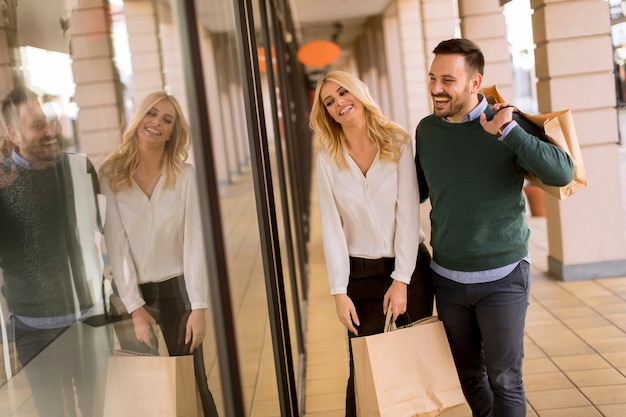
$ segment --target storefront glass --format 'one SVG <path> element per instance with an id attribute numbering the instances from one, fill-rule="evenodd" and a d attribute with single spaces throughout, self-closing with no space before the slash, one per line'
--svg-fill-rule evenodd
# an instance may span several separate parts
<path id="1" fill-rule="evenodd" d="M 125 314 L 144 308 L 160 325 L 153 336 L 172 351 L 172 336 L 164 329 L 167 295 L 179 293 L 189 308 L 201 311 L 204 323 L 180 318 L 179 338 L 189 336 L 189 327 L 205 335 L 201 348 L 208 384 L 218 415 L 295 415 L 300 405 L 304 354 L 302 309 L 306 287 L 306 235 L 310 173 L 310 137 L 302 119 L 304 77 L 300 77 L 287 40 L 278 33 L 288 33 L 285 2 L 234 1 L 171 1 L 135 0 L 63 1 L 9 0 L 1 10 L 5 23 L 0 28 L 1 96 L 6 99 L 14 88 L 25 85 L 27 93 L 14 93 L 3 109 L 0 179 L 0 270 L 2 274 L 1 330 L 0 414 L 10 416 L 30 409 L 47 416 L 55 408 L 62 415 L 105 415 L 106 403 L 126 401 L 134 407 L 162 399 L 154 390 L 112 401 L 110 358 L 144 351 L 138 346 L 147 322 Z M 169 195 L 166 170 L 149 182 L 139 149 L 151 134 L 150 146 L 161 137 L 168 119 L 157 116 L 180 111 L 189 122 L 192 146 L 187 161 L 194 169 L 189 193 Z M 163 91 L 174 97 L 179 106 L 163 108 L 156 100 L 137 118 L 132 114 L 152 92 Z M 129 138 L 128 171 L 123 164 L 107 165 L 107 157 L 119 150 L 126 127 L 137 129 Z M 119 187 L 111 185 L 110 167 L 129 176 Z M 160 120 L 154 124 L 134 123 L 149 116 Z M 197 224 L 185 228 L 184 223 L 197 212 Z M 137 191 L 136 200 L 123 198 L 130 190 Z M 147 386 L 159 386 L 157 377 L 152 377 Z M 197 242 L 192 250 L 184 246 L 187 241 Z M 128 370 L 129 381 L 140 373 Z M 183 210 L 182 218 L 171 214 Z"/>

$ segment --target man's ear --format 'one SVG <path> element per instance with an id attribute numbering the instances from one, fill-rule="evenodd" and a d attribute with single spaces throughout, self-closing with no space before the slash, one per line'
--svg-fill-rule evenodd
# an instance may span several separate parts
<path id="1" fill-rule="evenodd" d="M 471 86 L 471 93 L 473 94 L 478 93 L 482 84 L 483 77 L 481 73 L 475 72 L 470 82 Z"/>
<path id="2" fill-rule="evenodd" d="M 12 143 L 16 145 L 18 144 L 18 132 L 13 125 L 7 125 L 6 128 L 6 130 L 8 134 L 8 136 Z"/>

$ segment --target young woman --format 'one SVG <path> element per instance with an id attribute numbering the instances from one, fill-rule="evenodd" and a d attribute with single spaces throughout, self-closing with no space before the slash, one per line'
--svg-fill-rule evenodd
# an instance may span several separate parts
<path id="1" fill-rule="evenodd" d="M 119 148 L 106 158 L 100 170 L 101 189 L 107 198 L 105 237 L 116 289 L 126 311 L 131 315 L 135 339 L 145 347 L 154 347 L 154 335 L 161 330 L 171 356 L 193 354 L 196 378 L 205 416 L 217 416 L 215 405 L 208 387 L 201 344 L 205 334 L 205 311 L 208 307 L 208 285 L 194 167 L 186 163 L 189 145 L 189 126 L 176 99 L 163 92 L 156 92 L 149 95 L 135 108 Z"/>
<path id="2" fill-rule="evenodd" d="M 322 147 L 317 156 L 316 167 L 316 180 L 321 218 L 323 243 L 331 294 L 334 298 L 339 321 L 348 329 L 348 337 L 363 336 L 383 332 L 386 312 L 391 309 L 394 320 L 401 316 L 397 323 L 405 324 L 407 311 L 409 320 L 414 321 L 432 314 L 433 298 L 428 265 L 430 258 L 419 223 L 419 194 L 412 148 L 408 134 L 397 124 L 388 120 L 371 97 L 365 84 L 351 74 L 341 71 L 331 71 L 317 83 L 309 124 L 321 141 Z M 350 375 L 348 381 L 346 400 L 346 416 L 356 416 L 352 354 L 350 348 Z M 417 269 L 418 250 L 420 254 Z"/>

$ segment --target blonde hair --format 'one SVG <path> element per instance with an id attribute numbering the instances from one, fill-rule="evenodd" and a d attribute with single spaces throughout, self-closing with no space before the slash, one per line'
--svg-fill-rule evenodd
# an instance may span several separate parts
<path id="1" fill-rule="evenodd" d="M 105 160 L 100 169 L 101 175 L 108 180 L 110 188 L 115 192 L 132 186 L 131 178 L 138 164 L 138 155 L 137 132 L 139 124 L 145 115 L 159 102 L 163 100 L 169 101 L 175 108 L 176 116 L 171 136 L 165 145 L 164 159 L 163 163 L 166 169 L 166 178 L 165 187 L 172 187 L 178 178 L 183 164 L 188 158 L 190 143 L 189 137 L 190 127 L 177 100 L 172 96 L 164 92 L 158 91 L 150 94 L 141 101 L 131 114 L 129 123 L 122 136 L 122 142 L 118 149 L 111 153 Z"/>
<path id="2" fill-rule="evenodd" d="M 309 124 L 332 159 L 337 163 L 340 168 L 347 168 L 347 162 L 342 151 L 346 141 L 341 124 L 337 123 L 330 115 L 326 109 L 321 94 L 322 87 L 328 82 L 334 82 L 344 88 L 363 104 L 365 111 L 366 124 L 369 136 L 378 146 L 381 160 L 388 160 L 398 163 L 404 145 L 408 144 L 409 135 L 401 126 L 389 120 L 383 115 L 382 111 L 370 95 L 367 85 L 352 74 L 338 70 L 330 72 L 318 81 L 310 116 Z"/>

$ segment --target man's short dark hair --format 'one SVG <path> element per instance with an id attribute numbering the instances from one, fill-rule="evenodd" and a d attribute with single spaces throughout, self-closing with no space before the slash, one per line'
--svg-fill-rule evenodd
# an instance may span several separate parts
<path id="1" fill-rule="evenodd" d="M 28 88 L 23 86 L 19 86 L 12 90 L 5 98 L 2 103 L 2 114 L 6 124 L 12 124 L 13 119 L 16 115 L 15 109 L 19 106 L 37 99 L 38 95 Z"/>
<path id="2" fill-rule="evenodd" d="M 444 55 L 459 54 L 465 56 L 466 65 L 469 72 L 476 72 L 483 75 L 485 62 L 483 53 L 478 45 L 469 39 L 459 38 L 454 38 L 452 39 L 446 40 L 439 43 L 432 52 L 436 55 Z"/>

